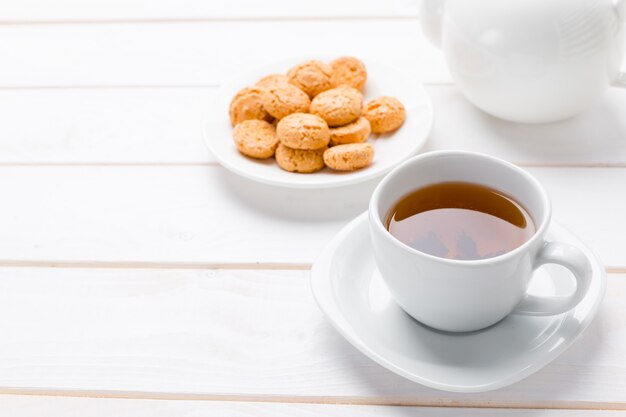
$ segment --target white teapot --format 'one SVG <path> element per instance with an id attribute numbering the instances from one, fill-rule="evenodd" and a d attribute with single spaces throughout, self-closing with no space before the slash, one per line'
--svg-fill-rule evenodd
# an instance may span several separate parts
<path id="1" fill-rule="evenodd" d="M 611 85 L 626 85 L 626 80 L 620 70 L 624 49 L 624 23 L 626 12 L 626 0 L 422 0 L 420 16 L 423 31 L 434 44 L 442 48 L 453 78 L 467 99 L 486 112 L 500 118 L 518 122 L 538 123 L 560 120 L 573 116 L 589 106 Z"/>

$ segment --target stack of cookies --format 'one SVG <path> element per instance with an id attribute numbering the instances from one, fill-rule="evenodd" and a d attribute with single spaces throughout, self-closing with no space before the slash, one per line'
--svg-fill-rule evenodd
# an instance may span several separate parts
<path id="1" fill-rule="evenodd" d="M 230 103 L 229 115 L 233 127 L 233 139 L 240 153 L 253 158 L 264 159 L 274 157 L 281 168 L 289 172 L 308 173 L 319 171 L 325 167 L 340 171 L 350 171 L 364 168 L 372 163 L 374 156 L 374 146 L 366 142 L 372 132 L 377 133 L 391 132 L 401 126 L 405 118 L 405 108 L 397 99 L 390 97 L 379 97 L 363 104 L 362 90 L 367 78 L 366 68 L 360 60 L 352 57 L 342 57 L 328 64 L 315 60 L 304 62 L 290 69 L 287 74 L 273 74 L 262 78 L 253 86 L 240 90 Z"/>

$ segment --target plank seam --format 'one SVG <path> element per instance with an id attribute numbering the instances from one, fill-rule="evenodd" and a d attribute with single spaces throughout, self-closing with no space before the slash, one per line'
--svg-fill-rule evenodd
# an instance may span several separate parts
<path id="1" fill-rule="evenodd" d="M 164 18 L 108 19 L 56 19 L 52 20 L 26 19 L 4 19 L 0 20 L 0 26 L 54 25 L 105 25 L 128 24 L 161 24 L 200 23 L 243 22 L 271 22 L 294 21 L 348 21 L 352 20 L 357 21 L 371 20 L 375 21 L 382 20 L 418 20 L 418 13 L 409 13 L 405 14 L 383 15 L 364 15 L 360 16 L 356 15 L 330 16 L 319 15 L 307 16 L 246 16 L 196 17 Z"/>
<path id="2" fill-rule="evenodd" d="M 219 168 L 222 166 L 217 162 L 213 161 L 193 162 L 143 162 L 139 161 L 123 162 L 82 161 L 78 162 L 54 162 L 50 161 L 32 162 L 28 161 L 26 162 L 0 162 L 0 167 L 7 167 L 5 168 L 16 167 L 33 168 L 38 167 L 42 168 L 69 167 L 135 167 L 139 168 L 146 167 L 204 167 Z"/>
<path id="3" fill-rule="evenodd" d="M 99 167 L 195 167 L 222 167 L 217 161 L 177 162 L 173 161 L 149 162 L 136 161 L 120 162 L 87 161 L 71 162 L 37 161 L 26 161 L 24 162 L 0 162 L 0 167 Z M 520 167 L 529 168 L 543 168 L 558 169 L 573 168 L 596 169 L 619 169 L 626 168 L 626 162 L 590 163 L 528 163 L 511 161 Z"/>
<path id="4" fill-rule="evenodd" d="M 377 406 L 418 407 L 459 408 L 490 408 L 520 410 L 592 410 L 611 411 L 626 410 L 626 403 L 620 402 L 603 402 L 595 403 L 582 401 L 577 403 L 567 402 L 557 402 L 553 403 L 541 402 L 531 405 L 520 402 L 496 402 L 488 400 L 469 402 L 465 403 L 457 399 L 443 400 L 432 400 L 384 399 L 370 399 L 361 397 L 295 396 L 263 395 L 195 394 L 129 391 L 99 390 L 48 389 L 42 388 L 0 388 L 0 395 L 46 396 L 58 397 L 97 398 L 190 401 L 236 402 L 303 404 L 348 405 Z"/>
<path id="5" fill-rule="evenodd" d="M 82 261 L 60 260 L 20 260 L 0 259 L 0 268 L 47 268 L 70 269 L 186 269 L 184 270 L 203 269 L 242 270 L 310 270 L 312 267 L 312 263 L 267 262 L 162 262 L 140 261 L 106 261 L 88 260 Z M 626 274 L 626 267 L 620 267 L 606 266 L 605 271 L 609 274 Z"/>
<path id="6" fill-rule="evenodd" d="M 0 91 L 44 91 L 49 90 L 53 91 L 58 90 L 110 90 L 127 89 L 132 90 L 151 89 L 155 90 L 166 89 L 217 89 L 223 85 L 219 83 L 182 84 L 102 84 L 50 85 L 0 85 Z M 450 87 L 455 85 L 450 81 L 423 81 L 422 83 L 428 87 Z"/>
<path id="7" fill-rule="evenodd" d="M 311 270 L 312 263 L 289 263 L 253 262 L 231 263 L 207 262 L 160 262 L 138 261 L 97 261 L 93 260 L 79 261 L 60 260 L 56 261 L 40 260 L 0 260 L 0 267 L 23 268 L 47 268 L 70 269 L 180 269 L 184 270 L 207 269 L 238 270 Z"/>
<path id="8" fill-rule="evenodd" d="M 148 84 L 88 84 L 66 85 L 0 85 L 0 90 L 15 91 L 66 90 L 106 90 L 127 89 L 131 90 L 136 89 L 153 89 L 157 90 L 162 89 L 214 89 L 218 88 L 222 85 L 218 83 L 202 83 L 200 84 L 160 84 L 156 85 Z"/>

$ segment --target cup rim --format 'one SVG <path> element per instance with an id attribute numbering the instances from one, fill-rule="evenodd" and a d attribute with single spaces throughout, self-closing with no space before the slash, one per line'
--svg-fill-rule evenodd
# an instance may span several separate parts
<path id="1" fill-rule="evenodd" d="M 398 165 L 384 177 L 376 187 L 370 199 L 369 208 L 370 225 L 382 232 L 383 236 L 397 247 L 402 250 L 429 260 L 454 266 L 477 267 L 506 261 L 525 251 L 545 234 L 551 218 L 551 204 L 546 191 L 539 181 L 525 170 L 512 163 L 497 157 L 477 152 L 450 150 L 426 152 L 411 158 Z M 537 192 L 541 199 L 541 204 L 544 212 L 540 224 L 531 238 L 516 248 L 503 254 L 489 258 L 470 260 L 463 260 L 444 258 L 428 254 L 413 248 L 402 242 L 390 233 L 383 223 L 378 208 L 378 204 L 382 191 L 404 171 L 410 166 L 417 164 L 429 159 L 438 158 L 444 156 L 456 156 L 481 159 L 485 161 L 503 166 L 513 171 L 530 182 Z"/>

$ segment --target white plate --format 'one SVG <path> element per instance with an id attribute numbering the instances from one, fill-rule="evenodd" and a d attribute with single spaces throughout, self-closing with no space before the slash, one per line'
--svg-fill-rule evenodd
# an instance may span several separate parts
<path id="1" fill-rule="evenodd" d="M 429 98 L 423 87 L 414 75 L 408 75 L 397 69 L 377 62 L 365 61 L 368 71 L 368 80 L 364 92 L 365 100 L 382 95 L 395 96 L 406 106 L 407 117 L 403 126 L 396 131 L 379 137 L 373 134 L 369 141 L 375 145 L 375 157 L 372 165 L 361 170 L 346 173 L 334 172 L 326 168 L 314 174 L 300 174 L 287 172 L 280 169 L 273 159 L 261 161 L 245 157 L 238 152 L 231 138 L 232 130 L 228 116 L 229 102 L 239 89 L 254 83 L 263 76 L 273 73 L 284 73 L 291 67 L 304 59 L 295 59 L 261 67 L 234 79 L 220 88 L 208 119 L 204 124 L 204 136 L 206 144 L 219 163 L 234 173 L 263 183 L 294 188 L 324 188 L 342 186 L 356 183 L 382 176 L 399 163 L 418 152 L 425 142 L 432 126 L 433 118 L 433 109 Z"/>
<path id="2" fill-rule="evenodd" d="M 578 306 L 569 312 L 558 316 L 538 317 L 511 315 L 492 327 L 481 331 L 455 334 L 437 331 L 422 325 L 409 316 L 394 302 L 377 271 L 372 252 L 367 215 L 363 214 L 348 225 L 337 235 L 314 264 L 311 277 L 312 290 L 319 305 L 339 332 L 358 349 L 379 364 L 408 379 L 436 389 L 457 392 L 481 392 L 500 388 L 518 381 L 541 369 L 567 349 L 582 333 L 595 316 L 605 292 L 606 280 L 604 269 L 601 264 L 579 240 L 561 226 L 553 223 L 547 235 L 547 240 L 556 240 L 575 244 L 597 261 L 592 265 L 593 277 L 589 292 Z M 535 271 L 529 292 L 547 295 L 564 295 L 570 293 L 575 285 L 571 276 L 562 267 L 544 266 Z"/>

